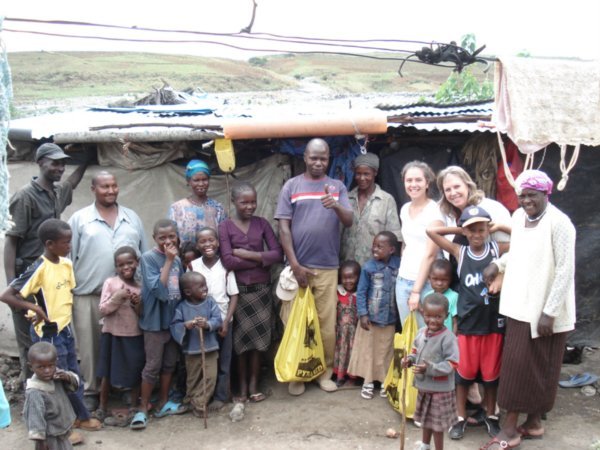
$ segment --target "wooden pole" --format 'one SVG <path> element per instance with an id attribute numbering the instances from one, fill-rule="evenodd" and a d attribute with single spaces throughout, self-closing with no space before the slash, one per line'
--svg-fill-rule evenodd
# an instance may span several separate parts
<path id="1" fill-rule="evenodd" d="M 204 403 L 203 408 L 204 428 L 207 429 L 207 403 L 206 398 L 207 400 L 206 372 L 205 347 L 204 342 L 203 329 L 199 327 L 199 331 L 201 350 L 201 356 L 203 376 L 203 383 Z"/>
<path id="2" fill-rule="evenodd" d="M 407 378 L 408 368 L 403 366 L 402 371 L 402 391 L 401 395 L 402 411 L 402 419 L 400 431 L 400 450 L 404 450 L 405 446 L 406 420 L 406 400 Z M 406 342 L 404 342 L 403 355 L 403 360 L 407 355 Z"/>

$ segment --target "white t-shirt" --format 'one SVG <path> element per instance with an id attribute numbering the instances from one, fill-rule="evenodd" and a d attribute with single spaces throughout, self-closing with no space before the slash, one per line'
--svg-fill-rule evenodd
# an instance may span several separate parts
<path id="1" fill-rule="evenodd" d="M 234 272 L 232 270 L 228 273 L 222 264 L 220 258 L 210 269 L 205 265 L 201 257 L 191 262 L 192 270 L 202 274 L 206 279 L 209 295 L 214 298 L 221 312 L 222 320 L 225 320 L 229 305 L 229 296 L 239 294 Z"/>
<path id="2" fill-rule="evenodd" d="M 421 262 L 425 254 L 428 240 L 425 230 L 432 222 L 436 221 L 445 222 L 437 203 L 430 199 L 427 204 L 419 214 L 414 218 L 410 217 L 409 212 L 410 202 L 404 204 L 401 209 L 400 215 L 400 219 L 402 227 L 402 234 L 405 245 L 398 274 L 399 277 L 409 280 L 416 280 L 419 270 Z"/>

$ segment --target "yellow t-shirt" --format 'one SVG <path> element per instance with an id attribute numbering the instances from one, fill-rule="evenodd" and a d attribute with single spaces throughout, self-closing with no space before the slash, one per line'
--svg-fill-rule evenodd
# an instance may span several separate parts
<path id="1" fill-rule="evenodd" d="M 33 295 L 38 305 L 45 303 L 46 313 L 50 320 L 57 323 L 59 332 L 71 323 L 72 317 L 73 298 L 72 291 L 76 284 L 71 261 L 66 258 L 60 257 L 58 263 L 53 263 L 42 255 L 17 279 L 12 282 L 11 286 L 19 291 L 24 298 Z M 43 322 L 35 326 L 35 331 L 41 338 Z"/>

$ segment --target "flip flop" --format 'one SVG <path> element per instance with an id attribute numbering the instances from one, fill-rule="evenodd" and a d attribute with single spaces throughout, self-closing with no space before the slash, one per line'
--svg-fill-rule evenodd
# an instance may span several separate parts
<path id="1" fill-rule="evenodd" d="M 564 388 L 579 387 L 590 385 L 598 381 L 598 376 L 593 374 L 587 373 L 579 374 L 572 376 L 569 380 L 563 381 L 559 381 L 559 386 Z"/>
<path id="2" fill-rule="evenodd" d="M 499 437 L 495 437 L 479 448 L 482 450 L 495 450 L 514 449 L 519 447 L 521 443 L 521 437 L 516 444 L 511 445 L 508 441 L 497 438 Z"/>
<path id="3" fill-rule="evenodd" d="M 267 398 L 265 394 L 261 392 L 256 392 L 258 393 L 251 394 L 249 397 L 250 402 L 255 403 L 257 403 L 263 401 Z"/>
<path id="4" fill-rule="evenodd" d="M 142 430 L 146 428 L 148 419 L 147 415 L 144 412 L 138 411 L 134 416 L 129 426 L 131 430 Z"/>
<path id="5" fill-rule="evenodd" d="M 179 403 L 168 400 L 158 412 L 154 412 L 154 418 L 162 418 L 167 416 L 183 414 L 188 411 L 188 407 Z"/>
<path id="6" fill-rule="evenodd" d="M 537 431 L 534 433 L 530 432 L 533 430 L 530 430 L 524 427 L 520 426 L 517 427 L 517 432 L 521 435 L 521 439 L 528 440 L 538 439 L 542 439 L 544 435 L 545 431 L 542 427 L 541 432 Z"/>

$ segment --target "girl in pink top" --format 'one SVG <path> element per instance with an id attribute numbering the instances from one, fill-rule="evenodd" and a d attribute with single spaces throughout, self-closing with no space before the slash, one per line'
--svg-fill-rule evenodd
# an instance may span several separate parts
<path id="1" fill-rule="evenodd" d="M 138 265 L 138 258 L 136 252 L 132 247 L 125 246 L 120 248 L 115 252 L 114 257 L 117 276 L 108 278 L 103 285 L 99 308 L 100 312 L 103 317 L 103 323 L 97 376 L 101 379 L 100 403 L 95 415 L 102 421 L 107 414 L 107 404 L 110 387 L 127 388 L 131 389 L 132 402 L 139 398 L 139 392 L 142 370 L 144 366 L 144 342 L 142 333 L 138 325 L 138 321 L 141 308 L 140 293 L 141 287 L 135 279 L 136 270 Z M 105 423 L 109 425 L 119 421 L 106 419 Z M 137 405 L 131 404 L 132 409 Z"/>

